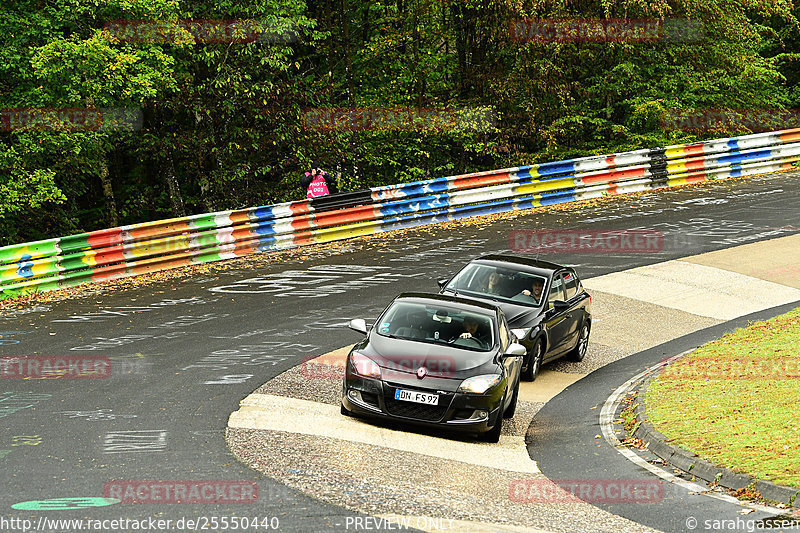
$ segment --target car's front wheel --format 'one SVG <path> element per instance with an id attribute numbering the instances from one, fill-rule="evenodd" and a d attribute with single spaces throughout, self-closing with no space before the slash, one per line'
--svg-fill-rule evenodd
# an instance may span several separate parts
<path id="1" fill-rule="evenodd" d="M 520 383 L 517 381 L 511 401 L 509 407 L 505 410 L 503 414 L 503 418 L 507 418 L 508 419 L 513 417 L 515 413 L 518 401 Z"/>
<path id="2" fill-rule="evenodd" d="M 521 377 L 527 381 L 534 381 L 538 375 L 541 366 L 543 349 L 541 340 L 537 340 L 535 343 L 533 348 L 526 359 L 528 361 L 523 366 L 521 373 Z"/>
<path id="3" fill-rule="evenodd" d="M 487 432 L 483 434 L 483 439 L 488 442 L 493 443 L 499 442 L 502 429 L 503 418 L 502 413 L 499 413 L 497 417 L 497 421 L 495 425 L 492 429 Z"/>
<path id="4" fill-rule="evenodd" d="M 576 345 L 568 355 L 568 359 L 572 361 L 579 362 L 583 360 L 587 352 L 590 329 L 590 324 L 585 322 L 581 327 L 580 336 Z"/>

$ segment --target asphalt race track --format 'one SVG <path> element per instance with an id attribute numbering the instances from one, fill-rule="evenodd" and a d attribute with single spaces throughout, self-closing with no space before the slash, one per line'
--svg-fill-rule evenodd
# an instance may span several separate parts
<path id="1" fill-rule="evenodd" d="M 311 252 L 307 258 L 272 263 L 244 261 L 218 273 L 176 281 L 157 282 L 125 291 L 100 291 L 88 298 L 50 303 L 10 312 L 0 317 L 0 355 L 4 357 L 52 356 L 111 362 L 111 374 L 98 379 L 1 379 L 0 414 L 7 429 L 0 438 L 0 454 L 4 475 L 0 519 L 28 519 L 41 531 L 71 531 L 77 528 L 50 523 L 56 519 L 129 520 L 172 520 L 173 531 L 178 520 L 195 520 L 212 532 L 211 517 L 257 517 L 261 531 L 277 525 L 281 531 L 397 530 L 362 513 L 324 502 L 337 498 L 315 498 L 240 464 L 226 446 L 225 431 L 229 416 L 251 392 L 306 360 L 356 342 L 359 337 L 343 326 L 352 317 L 372 318 L 400 291 L 436 291 L 436 279 L 448 276 L 469 259 L 484 253 L 508 251 L 512 230 L 607 230 L 654 229 L 663 233 L 663 246 L 640 253 L 552 253 L 542 258 L 575 266 L 583 279 L 796 233 L 800 214 L 800 191 L 797 174 L 782 174 L 662 191 L 590 205 L 447 228 L 429 228 L 353 241 Z M 222 503 L 157 503 L 112 503 L 100 499 L 137 480 L 228 481 L 257 488 L 257 497 L 245 503 L 229 492 Z M 574 411 L 578 402 L 598 403 L 657 354 L 645 352 L 634 359 L 622 359 L 572 386 L 538 413 L 535 424 L 590 424 L 588 415 Z M 557 431 L 537 438 L 532 455 L 543 473 L 554 480 L 634 475 L 614 449 L 600 442 L 592 442 L 597 472 L 575 472 L 567 433 Z M 659 507 L 624 509 L 606 505 L 607 510 L 658 530 L 684 531 L 674 524 L 694 511 L 696 500 L 668 490 Z M 580 370 L 560 362 L 548 369 L 583 374 L 617 358 L 639 351 L 635 346 L 614 346 L 592 337 L 586 363 Z M 705 329 L 726 321 L 708 316 L 696 336 L 675 341 L 677 349 L 719 332 Z M 547 530 L 577 530 L 575 523 L 547 523 Z M 0 531 L 19 531 L 19 522 L 0 522 Z M 394 514 L 410 515 L 402 500 L 394 502 Z M 698 512 L 717 512 L 700 505 Z"/>

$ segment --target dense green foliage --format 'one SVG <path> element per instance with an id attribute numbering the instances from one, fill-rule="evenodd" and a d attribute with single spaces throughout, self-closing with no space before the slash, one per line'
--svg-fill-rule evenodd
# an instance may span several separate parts
<path id="1" fill-rule="evenodd" d="M 566 0 L 397 0 L 393 2 L 264 0 L 8 0 L 0 4 L 0 108 L 140 108 L 142 121 L 136 128 L 102 128 L 85 131 L 46 131 L 33 127 L 0 132 L 0 245 L 186 214 L 259 205 L 302 198 L 297 179 L 313 159 L 339 175 L 343 190 L 571 157 L 689 141 L 697 135 L 663 128 L 658 120 L 665 111 L 713 108 L 800 108 L 797 84 L 800 72 L 794 62 L 800 42 L 792 4 L 787 0 L 643 0 L 570 2 Z M 512 20 L 527 18 L 688 18 L 701 23 L 702 38 L 693 42 L 522 42 L 509 37 Z M 322 108 L 399 108 L 489 110 L 496 118 L 492 128 L 474 129 L 329 131 L 304 124 L 304 111 Z M 120 20 L 252 20 L 293 39 L 270 38 L 252 42 L 196 42 L 189 32 L 171 42 L 134 42 L 114 37 L 107 24 Z"/>

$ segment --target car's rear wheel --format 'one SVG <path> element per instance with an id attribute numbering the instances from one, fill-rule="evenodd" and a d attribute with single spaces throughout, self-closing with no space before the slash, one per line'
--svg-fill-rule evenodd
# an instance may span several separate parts
<path id="1" fill-rule="evenodd" d="M 572 361 L 579 362 L 583 360 L 586 354 L 588 346 L 588 342 L 590 331 L 590 324 L 585 322 L 584 322 L 581 328 L 580 336 L 575 347 L 568 355 L 568 359 Z"/>
<path id="2" fill-rule="evenodd" d="M 507 418 L 509 419 L 513 417 L 515 413 L 518 401 L 519 390 L 520 384 L 518 380 L 515 388 L 511 402 L 508 408 L 503 412 L 503 418 Z"/>
<path id="3" fill-rule="evenodd" d="M 527 359 L 527 364 L 523 366 L 521 373 L 521 377 L 527 381 L 534 381 L 538 375 L 541 367 L 543 349 L 541 340 L 537 340 L 530 354 Z"/>

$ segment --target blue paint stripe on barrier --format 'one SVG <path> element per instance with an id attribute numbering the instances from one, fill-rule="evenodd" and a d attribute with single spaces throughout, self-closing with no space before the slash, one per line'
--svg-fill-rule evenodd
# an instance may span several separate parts
<path id="1" fill-rule="evenodd" d="M 574 164 L 575 160 L 568 160 L 551 163 L 546 163 L 540 164 L 537 170 L 541 176 L 549 176 L 559 174 L 564 174 L 575 173 L 575 166 Z"/>
<path id="2" fill-rule="evenodd" d="M 277 233 L 274 223 L 259 223 L 250 229 L 256 234 L 259 235 L 273 235 Z"/>
<path id="3" fill-rule="evenodd" d="M 575 201 L 576 198 L 574 194 L 565 194 L 563 195 L 556 195 L 548 197 L 544 197 L 539 201 L 543 205 L 552 205 L 566 202 Z"/>
<path id="4" fill-rule="evenodd" d="M 724 163 L 733 164 L 755 159 L 765 159 L 770 158 L 773 154 L 772 150 L 768 149 L 764 150 L 761 150 L 749 152 L 743 152 L 745 153 L 738 152 L 718 158 L 716 161 L 720 163 Z"/>

